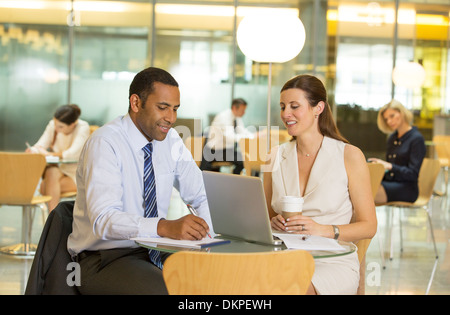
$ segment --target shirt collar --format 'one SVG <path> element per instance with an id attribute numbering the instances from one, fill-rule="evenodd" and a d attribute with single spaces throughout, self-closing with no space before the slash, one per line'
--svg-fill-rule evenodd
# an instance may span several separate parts
<path id="1" fill-rule="evenodd" d="M 129 114 L 127 113 L 122 119 L 123 125 L 126 132 L 129 138 L 130 142 L 130 144 L 135 152 L 137 152 L 141 151 L 144 146 L 148 144 L 148 140 L 145 137 L 138 129 L 132 120 Z"/>

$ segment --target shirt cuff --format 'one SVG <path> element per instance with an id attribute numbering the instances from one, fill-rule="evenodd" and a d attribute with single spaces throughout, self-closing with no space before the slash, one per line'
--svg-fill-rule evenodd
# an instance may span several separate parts
<path id="1" fill-rule="evenodd" d="M 139 233 L 138 237 L 160 237 L 157 233 L 157 227 L 160 219 L 162 219 L 163 218 L 156 217 L 154 218 L 142 218 L 140 221 L 138 235 Z"/>

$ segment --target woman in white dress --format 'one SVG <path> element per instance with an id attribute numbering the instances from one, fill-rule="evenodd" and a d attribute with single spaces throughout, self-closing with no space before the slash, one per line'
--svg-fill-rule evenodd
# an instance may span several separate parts
<path id="1" fill-rule="evenodd" d="M 282 88 L 280 98 L 281 118 L 293 140 L 272 149 L 268 160 L 269 168 L 264 174 L 264 186 L 272 227 L 276 230 L 319 236 L 353 242 L 363 239 L 372 238 L 376 232 L 377 221 L 370 183 L 370 176 L 363 153 L 356 147 L 349 144 L 339 133 L 333 119 L 325 88 L 320 80 L 311 75 L 300 75 L 288 81 Z M 357 252 L 349 255 L 315 260 L 315 271 L 308 294 L 356 294 L 359 282 L 359 264 Z M 304 197 L 303 213 L 286 220 L 281 216 L 280 199 L 285 196 L 300 196 Z"/>
<path id="2" fill-rule="evenodd" d="M 74 160 L 78 160 L 83 147 L 90 134 L 89 124 L 79 118 L 81 111 L 76 104 L 60 106 L 56 111 L 53 118 L 48 124 L 44 132 L 36 144 L 32 147 L 27 149 L 26 152 L 42 154 L 46 156 L 55 156 L 61 159 Z M 75 177 L 77 163 L 72 164 L 50 165 L 46 167 L 40 187 L 41 194 L 45 195 L 49 195 L 53 198 L 48 202 L 48 207 L 51 212 L 58 204 L 62 193 L 73 191 L 77 191 Z"/>

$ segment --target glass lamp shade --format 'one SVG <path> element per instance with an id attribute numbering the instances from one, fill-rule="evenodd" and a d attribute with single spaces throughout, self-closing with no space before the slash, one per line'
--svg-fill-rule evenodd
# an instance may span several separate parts
<path id="1" fill-rule="evenodd" d="M 425 70 L 421 64 L 414 62 L 408 62 L 406 63 L 400 64 L 393 69 L 392 78 L 395 85 L 397 86 L 409 88 L 417 88 L 422 86 L 425 80 Z"/>
<path id="2" fill-rule="evenodd" d="M 296 15 L 283 13 L 262 14 L 245 16 L 239 25 L 237 32 L 237 41 L 240 49 L 247 57 L 257 62 L 271 62 L 282 63 L 291 60 L 299 54 L 305 43 L 306 36 L 304 27 L 302 22 Z"/>

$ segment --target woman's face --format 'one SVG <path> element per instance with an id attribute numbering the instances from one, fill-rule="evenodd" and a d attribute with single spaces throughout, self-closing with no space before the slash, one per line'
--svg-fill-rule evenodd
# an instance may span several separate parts
<path id="1" fill-rule="evenodd" d="M 282 120 L 288 131 L 289 135 L 293 136 L 297 136 L 315 126 L 314 109 L 310 105 L 303 90 L 293 88 L 283 91 L 280 95 L 280 108 L 281 110 L 280 115 Z"/>
<path id="2" fill-rule="evenodd" d="M 389 108 L 384 111 L 384 112 L 382 116 L 388 127 L 393 130 L 398 130 L 400 127 L 404 122 L 403 116 L 400 111 L 399 111 L 395 109 Z"/>
<path id="3" fill-rule="evenodd" d="M 62 122 L 55 118 L 53 118 L 54 123 L 55 127 L 55 131 L 58 133 L 62 133 L 66 135 L 68 135 L 71 133 L 72 133 L 76 126 L 77 122 L 77 121 L 69 125 L 66 125 L 68 124 Z"/>

